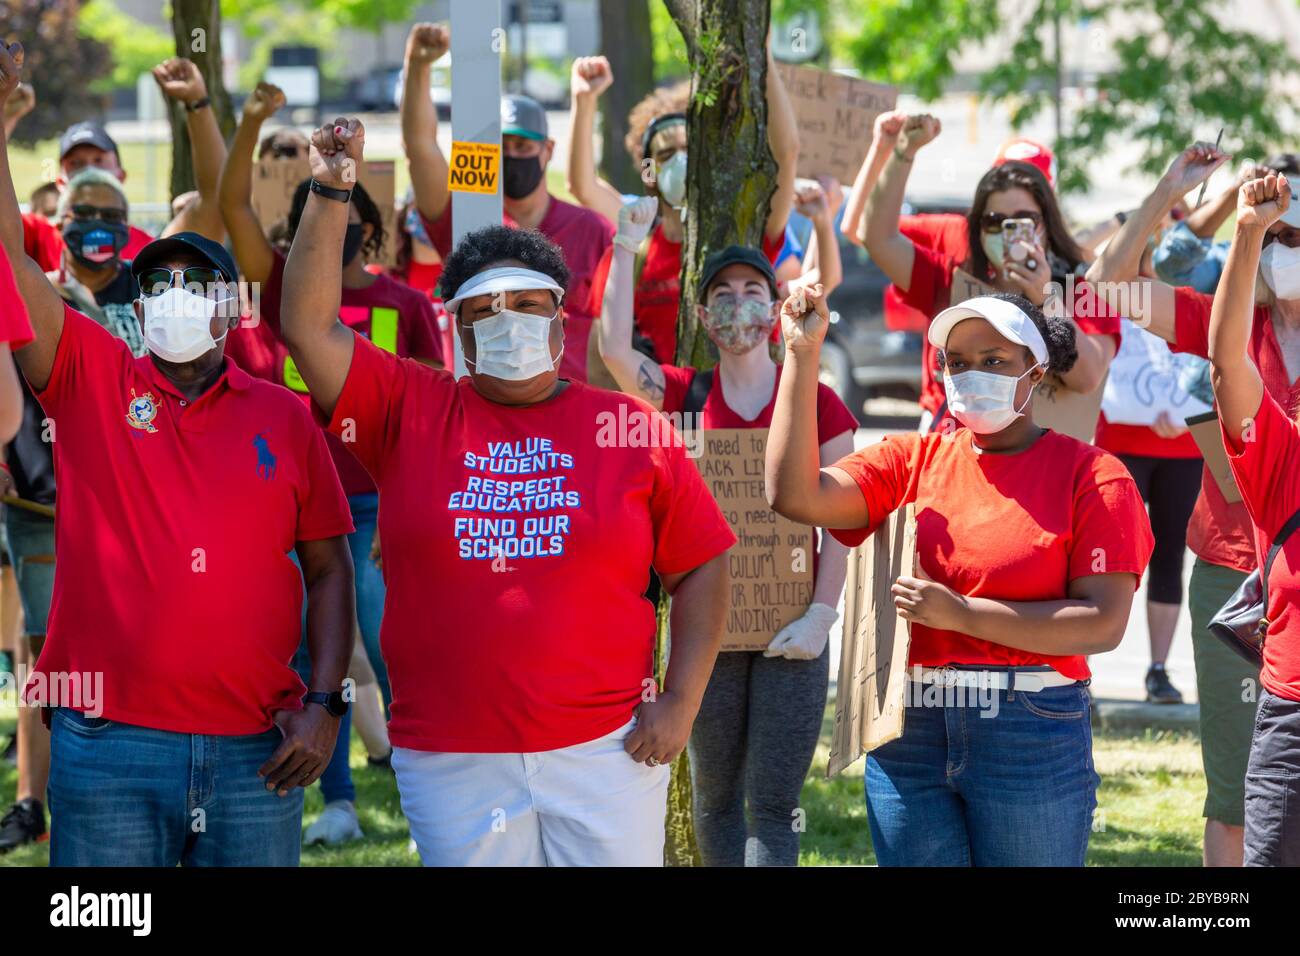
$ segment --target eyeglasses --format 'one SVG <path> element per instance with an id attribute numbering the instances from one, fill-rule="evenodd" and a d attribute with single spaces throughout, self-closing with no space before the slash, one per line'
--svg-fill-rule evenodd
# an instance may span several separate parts
<path id="1" fill-rule="evenodd" d="M 199 288 L 205 293 L 226 285 L 224 275 L 217 270 L 207 267 L 194 266 L 179 270 L 172 270 L 160 267 L 146 270 L 140 275 L 139 280 L 142 296 L 148 297 L 159 295 L 171 288 L 175 277 L 179 275 L 182 279 L 182 287 L 190 289 Z"/>
<path id="2" fill-rule="evenodd" d="M 74 204 L 69 208 L 75 220 L 89 220 L 98 219 L 111 224 L 117 224 L 126 223 L 128 213 L 120 208 L 100 207 L 87 204 Z"/>
<path id="3" fill-rule="evenodd" d="M 995 233 L 1001 230 L 1003 221 L 1010 219 L 1031 219 L 1036 227 L 1042 224 L 1043 220 L 1041 213 L 1029 210 L 1021 210 L 1010 214 L 1004 214 L 992 211 L 985 211 L 980 218 L 981 229 L 987 233 Z"/>

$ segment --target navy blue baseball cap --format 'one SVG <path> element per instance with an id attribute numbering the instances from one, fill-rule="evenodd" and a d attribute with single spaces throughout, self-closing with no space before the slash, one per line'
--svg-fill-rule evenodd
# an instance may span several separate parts
<path id="1" fill-rule="evenodd" d="M 59 151 L 60 160 L 64 157 L 74 148 L 81 145 L 91 145 L 108 152 L 118 153 L 117 144 L 107 133 L 103 126 L 91 121 L 84 121 L 73 125 L 66 130 L 60 138 Z"/>
<path id="2" fill-rule="evenodd" d="M 158 266 L 164 261 L 177 253 L 191 251 L 199 253 L 210 266 L 221 272 L 226 281 L 233 283 L 238 281 L 238 271 L 233 258 L 223 245 L 194 232 L 181 232 L 165 238 L 154 240 L 140 250 L 132 262 L 131 270 L 137 281 L 144 271 Z"/>

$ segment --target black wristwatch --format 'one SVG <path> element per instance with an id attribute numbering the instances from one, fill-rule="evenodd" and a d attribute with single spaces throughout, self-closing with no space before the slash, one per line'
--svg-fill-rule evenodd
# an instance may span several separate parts
<path id="1" fill-rule="evenodd" d="M 341 718 L 349 712 L 349 704 L 340 691 L 332 692 L 309 692 L 303 697 L 304 703 L 316 703 L 324 706 L 332 716 Z"/>
<path id="2" fill-rule="evenodd" d="M 325 198 L 337 201 L 346 204 L 350 203 L 351 190 L 338 189 L 322 185 L 313 178 L 310 183 L 310 191 Z"/>
<path id="3" fill-rule="evenodd" d="M 186 111 L 193 112 L 202 109 L 211 105 L 211 101 L 210 97 L 206 96 L 192 103 L 185 104 Z"/>

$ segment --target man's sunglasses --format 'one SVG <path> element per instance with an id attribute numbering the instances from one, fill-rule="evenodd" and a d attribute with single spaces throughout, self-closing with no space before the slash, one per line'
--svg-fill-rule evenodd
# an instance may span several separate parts
<path id="1" fill-rule="evenodd" d="M 1027 210 L 1021 210 L 1008 215 L 987 210 L 980 218 L 981 230 L 987 233 L 995 233 L 1001 230 L 1003 222 L 1009 219 L 1031 219 L 1036 227 L 1042 224 L 1042 215 L 1038 212 Z"/>
<path id="2" fill-rule="evenodd" d="M 98 219 L 110 224 L 117 224 L 126 223 L 128 212 L 118 208 L 99 207 L 87 204 L 75 204 L 70 207 L 74 219 L 83 221 Z"/>
<path id="3" fill-rule="evenodd" d="M 194 266 L 179 270 L 171 270 L 160 267 L 146 270 L 140 274 L 139 281 L 142 295 L 147 297 L 161 294 L 172 287 L 175 276 L 182 276 L 182 288 L 191 289 L 200 288 L 206 293 L 219 287 L 224 288 L 226 284 L 225 277 L 220 271 L 207 267 Z"/>

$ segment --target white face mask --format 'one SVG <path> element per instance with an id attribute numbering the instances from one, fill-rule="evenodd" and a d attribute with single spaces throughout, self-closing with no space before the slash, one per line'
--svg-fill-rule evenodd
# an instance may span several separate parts
<path id="1" fill-rule="evenodd" d="M 550 326 L 558 314 L 548 317 L 506 309 L 490 317 L 471 323 L 476 345 L 476 360 L 465 359 L 467 365 L 473 367 L 478 374 L 509 381 L 524 381 L 553 370 L 560 358 L 552 359 L 549 346 Z"/>
<path id="2" fill-rule="evenodd" d="M 980 371 L 965 371 L 954 376 L 944 372 L 944 383 L 950 411 L 956 419 L 976 434 L 992 434 L 1002 430 L 1022 415 L 1032 393 L 1032 388 L 1019 408 L 1014 405 L 1016 388 L 1020 380 L 1034 371 L 1036 364 L 1020 376 L 1015 377 Z"/>
<path id="3" fill-rule="evenodd" d="M 173 287 L 158 296 L 142 297 L 145 344 L 154 354 L 166 361 L 180 364 L 192 361 L 214 348 L 226 336 L 228 328 L 218 340 L 211 336 L 211 321 L 219 303 L 181 287 Z"/>
<path id="4" fill-rule="evenodd" d="M 678 150 L 670 159 L 656 167 L 657 187 L 661 196 L 670 206 L 680 209 L 685 203 L 686 193 L 687 153 L 683 150 Z"/>
<path id="5" fill-rule="evenodd" d="M 1260 258 L 1260 269 L 1265 282 L 1277 298 L 1285 300 L 1300 299 L 1300 248 L 1290 248 L 1275 240 L 1262 250 Z"/>

